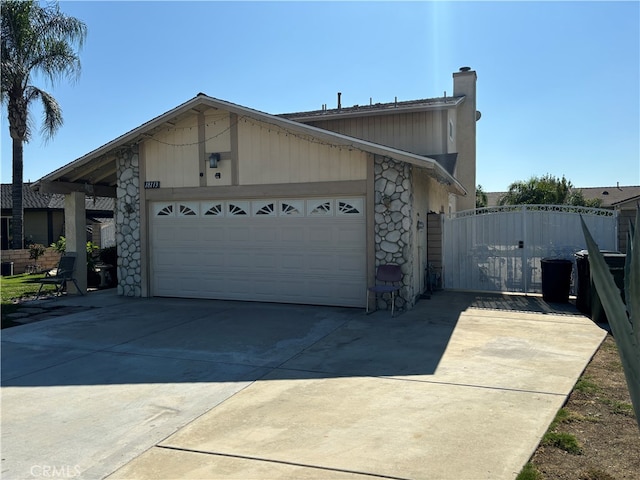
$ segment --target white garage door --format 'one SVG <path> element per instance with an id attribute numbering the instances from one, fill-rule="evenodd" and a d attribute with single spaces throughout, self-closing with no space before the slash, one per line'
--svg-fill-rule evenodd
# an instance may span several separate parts
<path id="1" fill-rule="evenodd" d="M 364 198 L 352 198 L 292 199 L 162 202 L 152 203 L 150 240 L 152 291 L 154 296 L 245 300 L 363 307 L 366 295 L 366 271 Z"/>

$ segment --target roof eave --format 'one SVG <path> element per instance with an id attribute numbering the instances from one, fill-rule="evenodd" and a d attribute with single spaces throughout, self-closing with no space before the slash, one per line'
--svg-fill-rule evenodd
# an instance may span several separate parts
<path id="1" fill-rule="evenodd" d="M 334 109 L 323 111 L 319 111 L 279 114 L 278 116 L 285 116 L 289 119 L 294 119 L 299 122 L 303 122 L 329 120 L 370 116 L 386 115 L 390 115 L 402 113 L 409 113 L 444 110 L 457 108 L 460 104 L 464 102 L 465 96 L 459 97 L 451 97 L 452 102 L 404 106 L 389 106 L 382 108 L 370 108 L 366 106 L 361 110 L 353 110 L 351 106 L 342 111 Z"/>
<path id="2" fill-rule="evenodd" d="M 628 198 L 611 203 L 612 208 L 613 207 L 617 207 L 623 204 L 635 201 L 636 202 L 640 204 L 640 195 L 636 195 Z"/>
<path id="3" fill-rule="evenodd" d="M 42 177 L 32 185 L 32 189 L 39 190 L 40 184 L 46 182 L 53 182 L 81 167 L 93 160 L 102 156 L 111 154 L 118 149 L 128 145 L 137 143 L 143 136 L 147 132 L 164 124 L 170 119 L 187 111 L 200 103 L 202 96 L 197 96 L 175 108 L 143 124 L 105 144 L 62 167 Z"/>
<path id="4" fill-rule="evenodd" d="M 32 184 L 32 188 L 38 192 L 42 184 L 50 184 L 60 180 L 66 175 L 84 166 L 93 160 L 102 156 L 112 154 L 118 149 L 138 142 L 143 139 L 145 133 L 164 124 L 173 118 L 201 106 L 226 110 L 236 114 L 276 125 L 282 128 L 305 134 L 310 134 L 323 139 L 336 145 L 347 146 L 412 164 L 431 171 L 433 177 L 440 182 L 448 185 L 451 192 L 461 195 L 468 194 L 463 186 L 434 159 L 406 152 L 322 129 L 296 121 L 276 116 L 204 95 L 199 95 L 128 132 L 47 175 Z"/>
<path id="5" fill-rule="evenodd" d="M 468 192 L 457 179 L 451 175 L 434 159 L 363 140 L 330 131 L 295 121 L 269 115 L 269 119 L 275 124 L 281 127 L 308 134 L 311 130 L 315 136 L 331 142 L 337 145 L 359 149 L 375 154 L 411 164 L 430 171 L 432 177 L 440 182 L 449 186 L 449 191 L 456 194 L 466 196 Z"/>

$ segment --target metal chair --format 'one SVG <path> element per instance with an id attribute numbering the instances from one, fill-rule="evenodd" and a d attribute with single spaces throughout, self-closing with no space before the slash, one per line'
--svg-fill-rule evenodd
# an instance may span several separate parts
<path id="1" fill-rule="evenodd" d="M 390 293 L 392 302 L 391 316 L 394 317 L 395 305 L 395 295 L 401 288 L 402 273 L 400 265 L 391 264 L 378 266 L 376 274 L 376 285 L 372 286 L 367 289 L 367 296 L 366 313 L 369 314 L 369 294 L 373 292 L 375 301 L 375 298 L 378 294 Z"/>
<path id="2" fill-rule="evenodd" d="M 75 256 L 65 255 L 61 257 L 57 267 L 55 275 L 50 275 L 49 272 L 43 278 L 38 281 L 40 283 L 40 287 L 36 295 L 36 299 L 38 299 L 44 285 L 56 285 L 55 293 L 59 296 L 64 288 L 67 281 L 72 281 L 80 294 L 84 295 L 79 286 L 76 280 L 73 276 L 76 258 Z"/>

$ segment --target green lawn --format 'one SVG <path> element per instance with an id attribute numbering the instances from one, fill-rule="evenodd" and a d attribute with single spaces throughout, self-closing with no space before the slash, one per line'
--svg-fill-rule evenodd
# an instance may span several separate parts
<path id="1" fill-rule="evenodd" d="M 5 317 L 9 314 L 15 312 L 19 309 L 19 304 L 14 304 L 12 300 L 35 295 L 40 287 L 38 280 L 44 277 L 44 273 L 40 274 L 26 274 L 0 277 L 1 312 L 2 322 L 2 328 L 15 325 Z M 46 292 L 52 291 L 56 288 L 52 285 L 45 285 L 42 291 Z"/>

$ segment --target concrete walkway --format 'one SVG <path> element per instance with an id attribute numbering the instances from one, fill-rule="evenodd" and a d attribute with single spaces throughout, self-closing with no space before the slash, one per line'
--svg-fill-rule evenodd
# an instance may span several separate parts
<path id="1" fill-rule="evenodd" d="M 104 290 L 84 297 L 46 300 L 86 310 L 2 331 L 2 478 L 170 479 L 325 478 L 464 479 L 513 479 L 524 465 L 607 332 L 576 312 L 573 305 L 549 306 L 539 298 L 446 292 L 420 302 L 412 311 L 391 319 L 387 311 L 365 316 L 361 310 L 308 306 L 174 299 L 129 299 Z"/>

